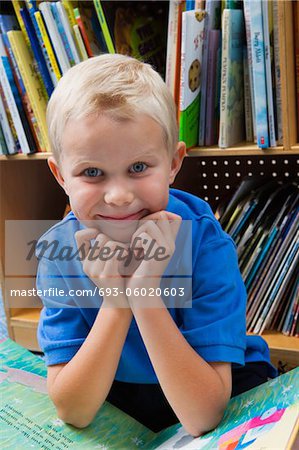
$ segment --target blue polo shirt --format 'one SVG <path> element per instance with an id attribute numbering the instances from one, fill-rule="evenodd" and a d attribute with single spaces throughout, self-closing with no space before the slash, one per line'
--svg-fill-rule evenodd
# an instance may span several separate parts
<path id="1" fill-rule="evenodd" d="M 179 277 L 171 276 L 166 277 L 168 288 L 185 286 L 185 305 L 178 305 L 167 297 L 167 305 L 169 312 L 186 340 L 198 354 L 208 362 L 222 361 L 242 365 L 246 362 L 254 362 L 263 361 L 268 363 L 270 377 L 276 376 L 276 372 L 269 361 L 269 350 L 265 341 L 259 336 L 246 336 L 245 316 L 246 300 L 246 292 L 239 270 L 234 242 L 222 229 L 207 203 L 197 197 L 182 191 L 170 189 L 167 210 L 181 216 L 184 222 L 192 224 L 190 241 L 185 238 L 183 225 L 178 233 L 176 249 L 168 268 L 172 275 L 178 273 Z M 67 297 L 57 295 L 59 289 L 66 293 L 75 291 L 94 290 L 96 285 L 83 273 L 81 261 L 77 258 L 60 258 L 51 256 L 50 251 L 53 247 L 49 246 L 48 251 L 44 251 L 39 263 L 37 278 L 37 288 L 46 292 L 42 297 L 44 305 L 41 314 L 38 329 L 38 340 L 41 348 L 44 352 L 47 366 L 70 361 L 82 345 L 93 325 L 102 301 L 98 294 L 89 299 L 88 307 L 83 307 L 82 298 L 71 295 Z M 134 318 L 133 319 L 121 355 L 115 378 L 119 381 L 135 383 L 159 383 Z M 74 234 L 83 227 L 71 212 L 62 220 L 40 238 L 39 243 L 46 241 L 58 243 L 65 256 L 70 248 L 76 248 Z"/>

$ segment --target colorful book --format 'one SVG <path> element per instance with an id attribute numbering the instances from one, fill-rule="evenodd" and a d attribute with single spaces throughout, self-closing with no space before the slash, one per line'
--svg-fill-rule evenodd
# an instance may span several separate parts
<path id="1" fill-rule="evenodd" d="M 180 39 L 179 23 L 181 20 L 180 5 L 181 7 L 181 0 L 176 0 L 169 2 L 168 34 L 167 43 L 166 65 L 165 80 L 167 86 L 170 90 L 175 99 L 176 83 L 176 72 L 179 65 L 179 61 L 177 60 L 178 52 L 178 47 L 180 44 L 181 37 Z"/>
<path id="2" fill-rule="evenodd" d="M 42 15 L 40 11 L 36 11 L 34 14 L 38 28 L 39 28 L 46 51 L 51 64 L 52 70 L 53 70 L 52 74 L 52 78 L 54 86 L 55 86 L 59 83 L 58 82 L 61 77 L 61 73 L 52 44 L 49 37 L 48 33 L 46 29 Z"/>
<path id="3" fill-rule="evenodd" d="M 69 46 L 74 59 L 74 63 L 77 64 L 81 61 L 78 49 L 77 49 L 75 41 L 66 10 L 62 2 L 57 1 L 59 2 L 56 2 L 56 7 L 59 17 L 62 28 L 63 27 L 66 37 Z"/>
<path id="4" fill-rule="evenodd" d="M 30 15 L 26 7 L 20 9 L 20 13 L 22 17 L 30 42 L 30 46 L 32 50 L 33 54 L 38 66 L 39 71 L 47 92 L 47 99 L 50 97 L 54 89 L 54 86 L 51 79 L 50 74 L 47 67 L 43 53 L 39 44 L 38 38 L 37 36 L 31 20 Z"/>
<path id="5" fill-rule="evenodd" d="M 94 0 L 94 3 L 102 31 L 109 53 L 118 53 L 128 55 L 151 64 L 164 78 L 165 66 L 166 42 L 167 38 L 168 2 L 119 1 Z"/>
<path id="6" fill-rule="evenodd" d="M 245 139 L 244 92 L 243 60 L 244 30 L 244 20 L 243 11 L 238 9 L 224 9 L 222 17 L 222 60 L 221 83 L 220 108 L 219 148 L 226 148 L 238 143 Z"/>
<path id="7" fill-rule="evenodd" d="M 0 94 L 0 122 L 5 141 L 7 149 L 7 154 L 13 154 L 18 153 L 18 149 L 15 142 L 8 120 L 4 104 L 2 98 L 1 91 Z"/>
<path id="8" fill-rule="evenodd" d="M 209 31 L 208 63 L 207 78 L 206 113 L 205 138 L 205 145 L 209 146 L 217 144 L 219 127 L 219 99 L 218 78 L 217 76 L 221 59 L 220 57 L 221 49 L 220 51 L 221 31 L 213 29 Z"/>
<path id="9" fill-rule="evenodd" d="M 251 69 L 249 66 L 248 54 L 248 50 L 246 45 L 244 45 L 243 50 L 243 63 L 244 85 L 244 105 L 245 121 L 246 141 L 251 143 L 254 139 L 253 120 L 252 103 L 252 99 L 250 81 L 250 73 Z"/>
<path id="10" fill-rule="evenodd" d="M 0 85 L 0 93 L 1 99 L 3 106 L 3 110 L 5 114 L 3 114 L 4 120 L 1 126 L 5 126 L 5 118 L 7 119 L 8 127 L 10 129 L 12 140 L 13 138 L 14 143 L 13 147 L 15 150 L 11 153 L 17 153 L 21 152 L 21 149 L 17 134 L 13 120 L 6 97 L 4 91 L 2 84 L 1 82 Z"/>
<path id="11" fill-rule="evenodd" d="M 34 66 L 31 54 L 30 54 L 23 35 L 21 31 L 9 31 L 7 34 L 9 40 L 21 74 L 26 90 L 28 94 L 35 118 L 36 118 L 40 132 L 40 136 L 38 137 L 38 141 L 43 143 L 42 147 L 43 151 L 49 151 L 50 148 L 48 138 L 46 122 L 46 109 L 47 103 L 42 93 L 42 87 L 39 78 L 34 69 Z"/>
<path id="12" fill-rule="evenodd" d="M 246 448 L 250 449 L 269 448 L 290 449 L 298 430 L 299 404 L 299 368 L 295 369 L 232 399 L 227 406 L 223 419 L 216 429 L 198 438 L 192 438 L 179 423 L 158 433 L 154 433 L 138 422 L 107 402 L 103 406 L 89 427 L 80 430 L 65 424 L 58 418 L 54 407 L 47 394 L 46 379 L 46 368 L 42 359 L 8 339 L 0 343 L 1 366 L 0 373 L 0 387 L 2 406 L 0 413 L 1 435 L 1 448 L 26 448 L 34 447 L 48 449 L 87 448 L 85 449 L 100 448 L 130 450 L 141 448 L 148 450 L 195 449 L 213 449 Z"/>
<path id="13" fill-rule="evenodd" d="M 260 148 L 269 148 L 268 110 L 267 105 L 266 74 L 264 37 L 262 13 L 262 0 L 245 0 L 244 3 L 248 9 L 248 16 L 245 16 L 245 20 L 250 20 L 248 25 L 251 29 L 251 41 L 247 44 L 251 46 L 252 57 L 253 79 L 253 90 L 255 106 L 256 122 L 257 144 Z"/>
<path id="14" fill-rule="evenodd" d="M 41 50 L 47 69 L 49 75 L 50 75 L 52 83 L 52 90 L 57 85 L 57 81 L 51 61 L 45 45 L 41 31 L 36 18 L 35 13 L 39 11 L 37 5 L 37 0 L 26 0 L 26 6 L 30 15 L 31 20 L 34 28 L 36 37 L 38 40 L 39 46 Z M 51 95 L 51 91 L 49 91 L 48 94 Z"/>
<path id="15" fill-rule="evenodd" d="M 0 15 L 0 29 L 2 36 L 6 52 L 13 72 L 14 80 L 18 90 L 19 96 L 21 100 L 24 111 L 34 139 L 36 144 L 37 151 L 41 151 L 41 144 L 38 140 L 38 137 L 40 134 L 39 128 L 33 113 L 29 98 L 24 85 L 21 75 L 12 50 L 9 40 L 7 36 L 7 32 L 13 30 L 19 30 L 20 28 L 17 23 L 15 16 L 7 14 L 9 15 Z"/>
<path id="16" fill-rule="evenodd" d="M 199 119 L 201 96 L 201 74 L 202 54 L 204 34 L 204 27 L 206 12 L 202 10 L 195 10 L 193 11 L 184 11 L 182 17 L 182 36 L 181 59 L 181 76 L 180 91 L 179 124 L 179 139 L 186 143 L 188 149 L 198 144 Z"/>
<path id="17" fill-rule="evenodd" d="M 3 132 L 3 130 L 1 124 L 1 119 L 0 122 L 0 155 L 7 155 L 9 154 L 8 149 Z"/>
<path id="18" fill-rule="evenodd" d="M 275 84 L 275 103 L 276 119 L 277 141 L 278 145 L 283 145 L 283 138 L 282 99 L 281 72 L 281 66 L 283 59 L 280 46 L 279 39 L 279 33 L 278 29 L 279 25 L 279 21 L 278 0 L 272 0 L 273 14 L 273 34 L 274 56 Z"/>
<path id="19" fill-rule="evenodd" d="M 46 24 L 47 30 L 51 40 L 60 68 L 60 69 L 63 74 L 66 73 L 71 66 L 61 37 L 58 30 L 57 25 L 55 21 L 52 13 L 51 2 L 43 2 L 39 4 L 39 8 L 42 14 L 44 20 Z"/>
<path id="20" fill-rule="evenodd" d="M 79 26 L 81 33 L 87 52 L 90 56 L 97 56 L 106 51 L 106 47 L 103 35 L 102 35 L 95 10 L 92 3 L 84 2 L 79 4 L 79 8 L 74 8 L 74 10 L 76 21 Z"/>
<path id="21" fill-rule="evenodd" d="M 51 11 L 58 31 L 61 38 L 62 43 L 68 59 L 70 66 L 74 66 L 76 64 L 75 61 L 75 57 L 73 53 L 73 49 L 72 49 L 62 21 L 57 7 L 58 3 L 59 2 L 53 2 L 49 5 L 51 5 Z"/>
<path id="22" fill-rule="evenodd" d="M 87 53 L 89 57 L 93 57 L 94 55 L 92 50 L 91 47 L 87 33 L 80 13 L 79 8 L 74 8 L 74 12 L 76 21 L 79 27 L 82 37 Z"/>
<path id="23" fill-rule="evenodd" d="M 13 74 L 8 57 L 6 54 L 2 36 L 0 33 L 0 79 L 3 89 L 17 134 L 21 150 L 22 153 L 27 154 L 32 153 L 36 151 L 35 141 L 32 137 L 30 128 L 26 118 L 22 103 L 14 80 Z"/>

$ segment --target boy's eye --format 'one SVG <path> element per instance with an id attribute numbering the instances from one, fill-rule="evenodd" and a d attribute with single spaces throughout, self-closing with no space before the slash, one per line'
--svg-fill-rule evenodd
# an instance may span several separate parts
<path id="1" fill-rule="evenodd" d="M 148 167 L 145 163 L 141 162 L 136 162 L 138 163 L 134 163 L 131 168 L 130 171 L 134 173 L 140 173 L 144 171 Z"/>
<path id="2" fill-rule="evenodd" d="M 84 175 L 88 177 L 97 177 L 101 175 L 102 175 L 102 171 L 100 169 L 94 168 L 89 168 L 85 170 L 84 171 Z"/>

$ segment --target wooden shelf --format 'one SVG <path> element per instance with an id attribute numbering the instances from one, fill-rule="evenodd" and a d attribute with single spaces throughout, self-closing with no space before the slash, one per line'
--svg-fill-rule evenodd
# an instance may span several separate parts
<path id="1" fill-rule="evenodd" d="M 188 156 L 195 157 L 201 156 L 206 157 L 241 156 L 260 156 L 279 155 L 296 154 L 299 150 L 299 146 L 293 146 L 289 149 L 285 149 L 285 148 L 281 146 L 273 148 L 263 149 L 252 143 L 248 143 L 244 142 L 232 147 L 226 149 L 222 149 L 217 146 L 209 147 L 194 147 L 188 151 Z"/>
<path id="2" fill-rule="evenodd" d="M 17 310 L 15 314 L 10 317 L 10 325 L 13 339 L 19 344 L 33 351 L 41 351 L 37 341 L 36 331 L 40 313 L 40 309 L 31 309 L 30 308 Z"/>
<path id="3" fill-rule="evenodd" d="M 10 161 L 8 162 L 17 161 L 23 161 L 42 160 L 46 160 L 52 154 L 49 152 L 41 152 L 26 155 L 28 154 L 24 154 L 4 155 L 0 155 L 0 161 Z"/>

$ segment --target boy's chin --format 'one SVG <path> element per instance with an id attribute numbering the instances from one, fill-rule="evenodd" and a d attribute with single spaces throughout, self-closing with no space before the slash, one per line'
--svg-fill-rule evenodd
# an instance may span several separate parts
<path id="1" fill-rule="evenodd" d="M 103 233 L 114 241 L 125 243 L 130 243 L 132 236 L 138 228 L 139 220 L 119 220 L 99 219 L 97 220 L 80 220 L 81 223 L 88 228 L 98 229 L 99 233 Z"/>

